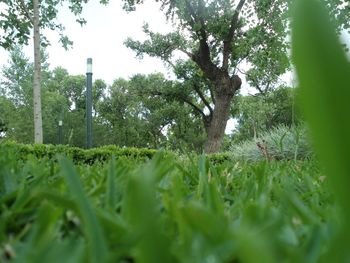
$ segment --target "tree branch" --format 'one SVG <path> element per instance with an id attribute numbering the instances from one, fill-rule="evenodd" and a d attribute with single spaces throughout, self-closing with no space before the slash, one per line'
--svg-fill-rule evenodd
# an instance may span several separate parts
<path id="1" fill-rule="evenodd" d="M 175 65 L 169 60 L 171 59 L 166 59 L 165 62 L 166 62 L 174 69 L 175 69 Z"/>
<path id="2" fill-rule="evenodd" d="M 197 18 L 197 17 L 191 4 L 188 0 L 185 0 L 186 7 L 188 10 L 190 14 L 191 18 L 191 21 L 190 19 L 189 23 L 192 29 L 196 28 L 195 27 L 195 25 Z"/>
<path id="3" fill-rule="evenodd" d="M 178 50 L 182 52 L 188 56 L 190 58 L 191 58 L 195 55 L 194 54 L 190 52 L 183 48 L 179 47 Z"/>
<path id="4" fill-rule="evenodd" d="M 223 42 L 224 47 L 223 48 L 223 58 L 222 69 L 225 71 L 229 70 L 228 69 L 228 65 L 231 45 L 233 40 L 234 33 L 236 30 L 238 25 L 238 21 L 239 15 L 241 11 L 246 0 L 240 0 L 240 1 L 237 6 L 231 20 L 229 32 L 227 37 Z"/>
<path id="5" fill-rule="evenodd" d="M 198 85 L 194 84 L 193 87 L 196 92 L 199 96 L 202 101 L 209 110 L 212 115 L 213 111 L 212 107 L 211 107 L 209 102 L 207 100 L 204 95 L 201 91 Z"/>
<path id="6" fill-rule="evenodd" d="M 219 73 L 219 69 L 211 60 L 210 55 L 210 51 L 209 46 L 207 42 L 207 34 L 205 30 L 205 22 L 203 18 L 200 14 L 202 13 L 203 8 L 203 1 L 199 0 L 198 5 L 197 14 L 189 0 L 185 0 L 186 7 L 192 19 L 189 21 L 190 25 L 195 32 L 199 39 L 200 46 L 198 51 L 194 54 L 189 53 L 190 58 L 195 62 L 196 62 L 201 69 L 205 74 L 205 76 L 211 80 L 211 81 L 215 81 Z M 197 29 L 195 25 L 198 23 L 200 24 L 200 29 Z"/>
<path id="7" fill-rule="evenodd" d="M 201 115 L 204 120 L 207 117 L 203 111 L 195 104 L 190 100 L 186 98 L 183 96 L 176 96 L 177 98 L 190 105 L 195 111 Z M 161 96 L 167 97 L 171 97 L 167 94 L 159 91 L 156 91 L 151 94 Z"/>
<path id="8" fill-rule="evenodd" d="M 184 102 L 188 104 L 197 112 L 201 115 L 204 120 L 207 117 L 203 111 L 196 105 L 191 101 L 183 97 L 180 98 L 184 101 Z"/>
<path id="9" fill-rule="evenodd" d="M 34 25 L 34 21 L 33 16 L 29 15 L 31 14 L 29 13 L 24 1 L 25 0 L 19 0 L 20 8 L 20 9 L 25 17 L 30 21 L 32 25 Z"/>

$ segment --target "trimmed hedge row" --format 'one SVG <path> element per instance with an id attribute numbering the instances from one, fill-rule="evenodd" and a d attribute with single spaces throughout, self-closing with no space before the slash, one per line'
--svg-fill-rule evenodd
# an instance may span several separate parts
<path id="1" fill-rule="evenodd" d="M 138 148 L 122 148 L 112 145 L 89 149 L 85 149 L 63 145 L 37 144 L 23 144 L 10 141 L 5 141 L 0 144 L 0 153 L 6 150 L 12 151 L 17 155 L 19 159 L 26 160 L 30 155 L 40 159 L 45 158 L 52 159 L 58 154 L 63 154 L 70 158 L 75 164 L 92 164 L 96 162 L 104 162 L 110 160 L 113 156 L 117 159 L 123 158 L 138 161 L 146 161 L 153 158 L 154 155 L 159 151 L 154 149 Z M 212 164 L 220 164 L 232 160 L 231 154 L 225 153 L 210 154 L 207 157 Z M 171 155 L 175 156 L 175 153 L 168 151 L 162 151 L 167 156 Z"/>
<path id="2" fill-rule="evenodd" d="M 106 146 L 98 148 L 86 149 L 64 145 L 28 144 L 23 144 L 12 142 L 4 142 L 0 144 L 0 152 L 7 149 L 14 151 L 19 158 L 24 160 L 28 158 L 28 156 L 33 156 L 40 159 L 43 158 L 54 158 L 58 154 L 63 154 L 72 159 L 74 163 L 79 163 L 92 164 L 96 162 L 102 162 L 110 160 L 113 155 L 116 159 L 123 158 L 132 159 L 134 160 L 145 161 L 152 158 L 157 152 L 157 150 L 150 149 L 134 148 L 120 148 L 116 146 Z"/>

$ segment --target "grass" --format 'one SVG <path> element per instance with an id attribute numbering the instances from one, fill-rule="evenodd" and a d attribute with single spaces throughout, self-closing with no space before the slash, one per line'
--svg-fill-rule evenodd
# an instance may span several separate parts
<path id="1" fill-rule="evenodd" d="M 176 160 L 172 157 L 162 157 L 160 153 L 150 162 L 135 165 L 112 159 L 108 164 L 76 165 L 63 157 L 48 159 L 33 159 L 18 163 L 15 153 L 9 151 L 1 155 L 0 166 L 1 183 L 0 206 L 0 227 L 1 259 L 5 262 L 50 262 L 258 262 L 317 262 L 330 244 L 331 239 L 337 231 L 338 213 L 327 181 L 314 161 L 283 161 L 267 163 L 263 162 L 252 165 L 227 162 L 214 166 L 202 155 L 198 161 Z"/>

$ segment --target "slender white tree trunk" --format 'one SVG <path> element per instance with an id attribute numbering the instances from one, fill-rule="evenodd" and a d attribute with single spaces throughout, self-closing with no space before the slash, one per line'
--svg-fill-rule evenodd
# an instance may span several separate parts
<path id="1" fill-rule="evenodd" d="M 33 11 L 34 15 L 33 19 L 34 39 L 34 85 L 33 89 L 34 109 L 34 143 L 43 143 L 42 115 L 41 108 L 41 64 L 40 41 L 40 21 L 39 0 L 33 0 Z"/>

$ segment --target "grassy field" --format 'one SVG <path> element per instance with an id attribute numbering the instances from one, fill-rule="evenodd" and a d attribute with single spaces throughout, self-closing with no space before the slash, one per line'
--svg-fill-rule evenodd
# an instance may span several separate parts
<path id="1" fill-rule="evenodd" d="M 150 161 L 137 164 L 132 160 L 123 159 L 90 165 L 82 164 L 75 165 L 63 156 L 39 159 L 31 157 L 21 162 L 15 152 L 7 148 L 0 156 L 0 225 L 1 262 L 190 262 L 318 262 L 327 249 L 338 228 L 339 217 L 326 177 L 321 173 L 314 161 L 293 162 L 289 161 L 250 164 L 227 162 L 213 165 L 203 155 L 194 158 L 164 157 L 160 152 Z"/>

